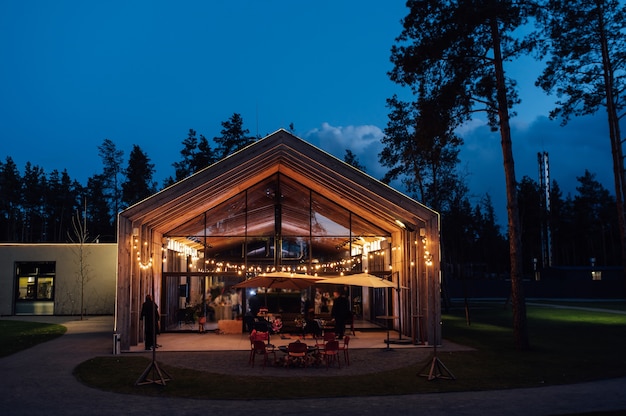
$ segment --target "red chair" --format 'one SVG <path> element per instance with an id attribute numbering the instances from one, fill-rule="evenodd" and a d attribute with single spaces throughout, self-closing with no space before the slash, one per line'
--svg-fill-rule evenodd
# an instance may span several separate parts
<path id="1" fill-rule="evenodd" d="M 344 359 L 344 361 L 348 367 L 350 365 L 349 356 L 349 351 L 348 347 L 349 347 L 350 336 L 345 335 L 343 340 L 343 344 L 339 347 L 339 350 L 343 351 Z"/>
<path id="2" fill-rule="evenodd" d="M 274 349 L 268 349 L 264 341 L 255 340 L 253 343 L 253 348 L 251 352 L 251 364 L 254 368 L 255 358 L 258 355 L 263 355 L 264 358 L 263 363 L 263 367 L 265 367 L 268 361 L 269 354 L 272 354 L 274 357 L 274 362 L 276 361 L 276 357 Z"/>
<path id="3" fill-rule="evenodd" d="M 288 348 L 287 363 L 289 366 L 294 365 L 305 367 L 307 366 L 307 355 L 308 347 L 306 344 L 299 341 L 289 343 Z"/>
<path id="4" fill-rule="evenodd" d="M 340 362 L 338 357 L 339 351 L 339 342 L 336 340 L 331 340 L 326 343 L 323 350 L 321 353 L 325 360 L 327 368 L 336 361 L 339 368 L 341 368 Z"/>
<path id="5" fill-rule="evenodd" d="M 265 341 L 269 342 L 270 336 L 269 337 L 269 332 L 257 331 L 256 329 L 251 332 L 251 339 L 256 340 Z"/>
<path id="6" fill-rule="evenodd" d="M 323 336 L 321 340 L 316 340 L 316 344 L 314 345 L 322 351 L 325 347 L 326 343 L 332 340 L 335 340 L 336 336 L 334 332 L 324 332 Z"/>
<path id="7" fill-rule="evenodd" d="M 261 341 L 268 342 L 268 348 L 273 349 L 274 346 L 269 344 L 269 334 L 266 332 L 260 332 L 255 329 L 250 333 L 250 356 L 248 359 L 248 364 L 252 364 L 252 360 L 254 359 L 254 341 Z"/>

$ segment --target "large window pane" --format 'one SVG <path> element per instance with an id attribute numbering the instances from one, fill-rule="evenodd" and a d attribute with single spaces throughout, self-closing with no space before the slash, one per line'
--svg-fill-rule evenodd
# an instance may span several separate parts
<path id="1" fill-rule="evenodd" d="M 348 210 L 333 202 L 319 195 L 314 194 L 312 198 L 312 235 L 317 236 L 341 236 L 350 237 L 350 214 Z"/>
<path id="2" fill-rule="evenodd" d="M 282 175 L 280 177 L 280 204 L 281 226 L 281 234 L 283 237 L 288 236 L 297 236 L 309 238 L 310 233 L 310 219 L 311 215 L 310 202 L 310 190 L 298 183 Z"/>
<path id="3" fill-rule="evenodd" d="M 246 190 L 247 192 L 247 236 L 263 236 L 270 237 L 276 235 L 275 222 L 275 208 L 278 192 L 277 176 L 275 175 Z"/>
<path id="4" fill-rule="evenodd" d="M 37 299 L 42 300 L 49 300 L 53 299 L 53 277 L 39 277 L 37 281 Z"/>

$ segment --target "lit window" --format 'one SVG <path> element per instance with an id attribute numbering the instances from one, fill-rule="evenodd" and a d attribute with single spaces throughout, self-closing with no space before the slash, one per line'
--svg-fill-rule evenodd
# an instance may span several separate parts
<path id="1" fill-rule="evenodd" d="M 54 298 L 54 287 L 55 271 L 56 267 L 55 262 L 18 262 L 16 265 L 16 272 L 18 289 L 17 296 L 17 301 L 52 301 Z"/>

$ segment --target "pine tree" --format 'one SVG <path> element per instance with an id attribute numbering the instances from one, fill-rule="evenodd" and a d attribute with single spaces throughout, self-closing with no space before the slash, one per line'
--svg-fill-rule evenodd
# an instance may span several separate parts
<path id="1" fill-rule="evenodd" d="M 513 308 L 513 327 L 516 347 L 522 351 L 530 348 L 522 283 L 522 266 L 521 235 L 510 124 L 511 107 L 519 101 L 514 83 L 505 76 L 504 63 L 531 49 L 533 45 L 531 39 L 519 39 L 515 36 L 517 29 L 525 27 L 535 10 L 524 3 L 501 0 L 476 1 L 472 0 L 411 0 L 406 3 L 410 11 L 403 21 L 403 30 L 392 49 L 392 60 L 394 67 L 389 75 L 394 82 L 411 88 L 418 104 L 425 98 L 442 106 L 440 113 L 450 115 L 451 122 L 458 125 L 467 120 L 477 111 L 484 111 L 491 128 L 500 132 L 506 188 L 511 271 L 511 297 Z"/>
<path id="2" fill-rule="evenodd" d="M 129 156 L 128 167 L 124 170 L 125 180 L 122 184 L 122 203 L 127 207 L 148 197 L 156 192 L 156 182 L 153 181 L 154 169 L 154 164 L 150 163 L 150 159 L 141 149 L 138 145 L 134 145 Z"/>

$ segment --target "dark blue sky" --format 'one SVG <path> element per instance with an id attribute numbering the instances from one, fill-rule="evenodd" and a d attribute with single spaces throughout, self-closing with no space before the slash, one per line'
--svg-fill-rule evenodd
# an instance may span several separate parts
<path id="1" fill-rule="evenodd" d="M 0 158 L 12 157 L 22 172 L 27 160 L 49 171 L 67 169 L 71 177 L 83 183 L 102 169 L 97 147 L 108 137 L 128 156 L 133 144 L 139 145 L 156 165 L 158 183 L 174 173 L 172 163 L 180 160 L 181 143 L 191 127 L 208 138 L 219 135 L 222 121 L 239 112 L 251 134 L 266 135 L 293 123 L 297 135 L 341 159 L 349 147 L 373 177 L 384 174 L 376 161 L 388 112 L 384 100 L 402 91 L 388 79 L 390 49 L 401 29 L 400 21 L 407 13 L 403 0 L 282 1 L 113 1 L 99 2 L 76 0 L 35 1 L 7 0 L 0 2 L 0 133 Z M 549 151 L 552 179 L 557 180 L 564 192 L 575 193 L 576 180 L 587 168 L 612 192 L 612 169 L 605 115 L 576 119 L 565 127 L 546 119 L 552 100 L 533 85 L 541 67 L 529 58 L 504 68 L 519 83 L 522 102 L 512 126 L 517 177 L 538 178 L 537 152 Z M 500 221 L 505 222 L 504 178 L 499 135 L 491 133 L 478 118 L 461 130 L 466 143 L 461 155 L 470 188 L 477 198 L 490 192 Z"/>

